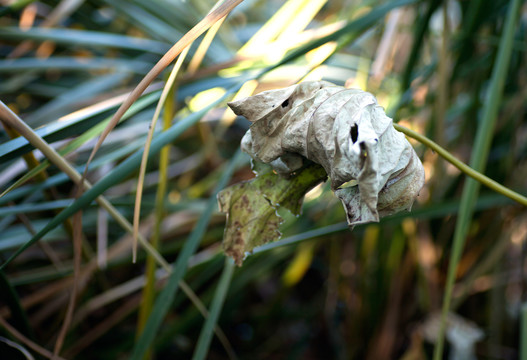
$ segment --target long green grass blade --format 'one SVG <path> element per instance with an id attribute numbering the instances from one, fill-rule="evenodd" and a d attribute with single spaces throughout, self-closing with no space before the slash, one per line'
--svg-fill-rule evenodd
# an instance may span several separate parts
<path id="1" fill-rule="evenodd" d="M 217 205 L 216 194 L 226 186 L 236 167 L 243 155 L 239 149 L 238 151 L 219 180 L 208 203 L 207 207 L 200 217 L 194 229 L 185 243 L 173 267 L 173 271 L 170 276 L 166 285 L 156 300 L 151 314 L 145 326 L 145 328 L 135 345 L 130 360 L 140 360 L 150 347 L 157 333 L 166 314 L 172 305 L 179 283 L 182 280 L 187 268 L 187 264 L 189 259 L 194 253 L 198 247 L 201 239 L 205 233 L 213 212 Z"/>
<path id="2" fill-rule="evenodd" d="M 61 155 L 64 156 L 74 151 L 91 139 L 99 135 L 104 129 L 104 128 L 111 118 L 107 118 L 107 119 L 92 127 L 84 133 L 70 142 L 57 152 Z M 38 165 L 30 170 L 0 194 L 0 198 L 1 198 L 18 187 L 34 177 L 39 173 L 50 167 L 50 161 L 46 159 Z M 121 120 L 121 122 L 128 119 L 149 105 L 157 99 L 157 93 L 155 94 L 150 94 L 138 100 L 129 110 Z M 22 142 L 19 141 L 17 146 L 10 149 L 16 153 L 17 149 L 20 153 L 32 145 L 29 144 L 25 145 L 23 144 L 28 141 L 26 140 Z"/>
<path id="3" fill-rule="evenodd" d="M 50 177 L 45 181 L 40 183 L 21 186 L 20 188 L 16 188 L 9 192 L 0 197 L 0 205 L 3 205 L 9 202 L 31 194 L 38 193 L 49 188 L 66 182 L 72 180 L 64 173 L 59 173 Z M 118 149 L 101 157 L 93 161 L 93 169 L 99 168 L 105 164 L 115 161 L 118 161 L 140 148 L 143 143 L 142 138 Z M 76 168 L 77 172 L 82 172 L 83 168 L 84 167 L 80 166 Z M 21 178 L 25 180 L 25 175 Z"/>
<path id="4" fill-rule="evenodd" d="M 201 331 L 192 360 L 203 360 L 206 358 L 212 338 L 214 328 L 217 322 L 226 297 L 235 267 L 234 262 L 227 258 L 225 261 L 224 269 L 220 278 L 211 306 L 208 317 Z"/>
<path id="5" fill-rule="evenodd" d="M 77 134 L 86 128 L 86 132 L 81 135 L 72 141 L 61 151 L 70 152 L 74 150 L 87 141 L 101 133 L 100 127 L 104 125 L 96 125 L 102 122 L 106 124 L 110 118 L 103 119 L 97 117 L 118 104 L 112 106 L 102 106 L 96 109 L 88 111 L 83 115 L 69 117 L 52 123 L 35 130 L 36 133 L 47 141 L 52 142 Z M 27 139 L 19 137 L 0 145 L 0 163 L 10 160 L 34 149 Z M 125 115 L 124 120 L 129 118 L 153 103 L 159 98 L 160 92 L 157 91 L 146 95 L 139 99 L 129 110 Z"/>
<path id="6" fill-rule="evenodd" d="M 5 27 L 0 29 L 0 38 L 14 40 L 52 41 L 58 44 L 63 44 L 79 46 L 109 47 L 120 48 L 145 52 L 150 52 L 158 54 L 163 54 L 170 48 L 169 44 L 153 40 L 141 38 L 95 31 L 77 30 L 69 28 L 67 29 L 55 29 L 34 27 L 29 29 L 22 30 L 17 27 Z"/>
<path id="7" fill-rule="evenodd" d="M 34 128 L 54 121 L 69 112 L 80 109 L 80 104 L 99 98 L 101 93 L 109 92 L 109 90 L 117 87 L 131 75 L 124 73 L 113 73 L 85 81 L 74 87 L 69 89 L 39 108 L 38 110 L 25 117 L 25 121 Z"/>
<path id="8" fill-rule="evenodd" d="M 159 156 L 159 181 L 157 187 L 155 198 L 155 209 L 154 213 L 155 219 L 153 232 L 150 239 L 153 248 L 159 250 L 160 239 L 162 232 L 161 228 L 162 222 L 166 214 L 165 206 L 168 184 L 168 170 L 170 158 L 170 146 L 167 145 L 161 149 Z M 156 292 L 155 287 L 155 273 L 157 265 L 153 256 L 147 256 L 145 266 L 145 271 L 146 283 L 142 293 L 142 301 L 139 309 L 137 331 L 138 336 L 142 332 L 152 310 Z M 173 115 L 175 112 L 176 105 L 174 97 L 177 87 L 177 83 L 173 84 L 163 106 L 162 125 L 164 131 L 168 130 L 172 124 Z M 152 351 L 147 354 L 146 358 L 152 358 Z"/>
<path id="9" fill-rule="evenodd" d="M 295 244 L 314 238 L 348 230 L 350 229 L 346 221 L 337 223 L 314 229 L 286 237 L 277 241 L 263 245 L 254 249 L 252 255 L 282 247 Z M 415 219 L 436 219 L 457 214 L 459 209 L 459 202 L 445 202 L 440 205 L 435 204 L 431 206 L 414 209 L 410 212 L 397 214 L 381 219 L 380 223 L 399 223 L 404 219 L 408 217 Z M 487 195 L 479 198 L 476 203 L 475 210 L 485 210 L 499 206 L 512 203 L 511 201 L 504 197 L 499 195 Z M 368 225 L 358 225 L 357 229 Z"/>
<path id="10" fill-rule="evenodd" d="M 118 59 L 96 58 L 88 59 L 80 57 L 60 57 L 58 56 L 45 59 L 29 58 L 23 58 L 11 60 L 0 60 L 0 73 L 11 73 L 19 71 L 48 71 L 53 68 L 65 71 L 76 71 L 87 72 L 93 70 L 112 70 L 118 72 L 129 72 L 143 75 L 147 73 L 152 66 L 152 63 L 140 60 L 128 60 Z"/>
<path id="11" fill-rule="evenodd" d="M 513 47 L 514 34 L 521 4 L 521 0 L 513 0 L 509 6 L 507 17 L 504 23 L 504 28 L 501 38 L 496 61 L 492 73 L 490 84 L 484 100 L 483 118 L 477 130 L 476 137 L 471 157 L 470 165 L 475 171 L 483 172 L 487 161 L 498 112 L 501 101 L 506 75 L 508 70 Z M 458 264 L 460 260 L 480 187 L 480 183 L 472 179 L 467 179 L 463 190 L 458 218 L 456 224 L 447 277 L 446 287 L 443 302 L 441 324 L 439 336 L 434 353 L 434 360 L 442 359 L 446 318 L 449 311 Z"/>
<path id="12" fill-rule="evenodd" d="M 38 232 L 25 244 L 21 247 L 7 260 L 0 266 L 0 270 L 2 269 L 26 249 L 40 239 L 51 230 L 62 223 L 66 219 L 74 214 L 78 211 L 87 206 L 107 189 L 117 184 L 124 178 L 139 168 L 143 151 L 141 148 L 139 151 L 135 153 L 116 167 L 108 174 L 87 191 L 69 207 L 65 209 L 51 220 L 43 229 Z M 221 98 L 205 108 L 188 116 L 177 123 L 168 130 L 159 135 L 152 143 L 149 158 L 152 158 L 161 151 L 162 147 L 178 138 L 185 130 L 199 121 L 209 110 L 223 101 L 228 95 L 236 90 L 236 87 L 229 91 Z"/>
<path id="13" fill-rule="evenodd" d="M 421 49 L 424 44 L 423 40 L 429 28 L 429 23 L 432 16 L 435 11 L 441 4 L 441 0 L 433 0 L 428 2 L 428 7 L 425 12 L 424 16 L 419 16 L 417 26 L 416 24 L 412 47 L 402 78 L 401 85 L 401 89 L 405 90 L 410 88 L 410 86 L 412 79 L 412 75 L 420 53 Z"/>
<path id="14" fill-rule="evenodd" d="M 135 5 L 131 1 L 111 0 L 106 0 L 104 1 L 116 9 L 118 10 L 119 17 L 126 17 L 130 22 L 135 24 L 151 35 L 154 38 L 162 39 L 171 43 L 172 43 L 174 39 L 180 38 L 184 33 L 173 26 L 173 24 L 177 24 L 176 20 L 172 24 L 168 24 L 165 22 L 159 21 L 159 19 L 140 7 Z M 188 31 L 187 27 L 184 31 Z"/>
<path id="15" fill-rule="evenodd" d="M 43 202 L 35 203 L 23 204 L 0 208 L 0 217 L 5 216 L 16 214 L 27 214 L 32 212 L 36 212 L 50 210 L 54 210 L 64 208 L 70 205 L 74 201 L 67 199 L 58 200 Z"/>

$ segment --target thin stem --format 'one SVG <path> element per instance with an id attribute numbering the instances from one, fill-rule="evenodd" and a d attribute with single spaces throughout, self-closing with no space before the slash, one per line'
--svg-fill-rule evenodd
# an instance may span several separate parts
<path id="1" fill-rule="evenodd" d="M 159 180 L 156 195 L 154 216 L 155 220 L 153 232 L 151 238 L 151 244 L 158 252 L 161 234 L 161 227 L 165 214 L 164 208 L 167 189 L 167 183 L 170 145 L 167 145 L 161 149 L 159 157 Z M 137 337 L 141 334 L 152 310 L 155 296 L 155 283 L 156 261 L 152 256 L 147 255 L 145 267 L 145 273 L 146 281 L 142 296 L 142 301 L 139 310 L 139 319 L 137 327 Z M 163 131 L 167 130 L 172 124 L 172 120 L 175 105 L 174 96 L 175 88 L 174 83 L 169 81 L 166 86 L 170 88 L 170 91 L 162 94 L 159 104 L 164 107 L 163 116 Z M 145 354 L 145 359 L 153 359 L 153 350 L 152 348 Z M 138 232 L 138 227 L 134 227 L 134 237 Z M 159 115 L 157 107 L 154 119 Z M 145 147 L 145 154 L 149 148 L 149 143 Z M 171 79 L 173 74 L 178 71 L 172 71 L 170 75 Z M 144 181 L 144 171 L 140 175 Z M 142 164 L 146 162 L 145 157 L 143 157 Z M 142 183 L 138 187 L 138 192 L 142 187 Z M 182 59 L 182 55 L 178 59 Z M 139 211 L 138 207 L 135 211 Z"/>
<path id="2" fill-rule="evenodd" d="M 49 359 L 60 360 L 66 360 L 58 355 L 55 355 L 48 350 L 42 347 L 29 339 L 12 326 L 4 319 L 0 315 L 0 327 L 4 328 L 9 334 L 22 343 L 31 349 L 35 352 Z"/>
<path id="3" fill-rule="evenodd" d="M 150 148 L 154 132 L 160 113 L 175 82 L 176 78 L 190 48 L 189 44 L 182 52 L 172 70 L 158 102 L 149 130 L 147 137 L 140 167 L 139 175 L 136 194 L 133 222 L 133 238 L 134 242 L 133 247 L 133 253 L 132 257 L 134 264 L 136 260 L 137 244 L 137 239 L 139 231 L 140 212 L 142 199 L 143 185 Z"/>
<path id="4" fill-rule="evenodd" d="M 527 207 L 527 198 L 520 194 L 502 185 L 481 173 L 475 170 L 458 159 L 449 152 L 430 139 L 410 129 L 394 123 L 393 125 L 395 129 L 405 134 L 405 135 L 418 141 L 435 151 L 439 155 L 456 167 L 468 176 L 497 192 Z"/>

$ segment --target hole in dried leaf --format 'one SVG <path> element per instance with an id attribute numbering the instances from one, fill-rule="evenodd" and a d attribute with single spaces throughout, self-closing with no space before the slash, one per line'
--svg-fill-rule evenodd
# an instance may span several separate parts
<path id="1" fill-rule="evenodd" d="M 355 144 L 358 139 L 358 128 L 357 124 L 353 124 L 351 128 L 350 133 L 352 140 L 353 144 L 354 142 Z"/>
<path id="2" fill-rule="evenodd" d="M 361 151 L 361 156 L 362 160 L 368 156 L 368 153 L 366 145 L 364 142 L 360 142 L 359 144 Z M 362 165 L 361 166 L 362 168 Z"/>
<path id="3" fill-rule="evenodd" d="M 303 198 L 307 191 L 329 174 L 331 179 L 331 189 L 343 203 L 349 226 L 376 221 L 382 217 L 410 207 L 418 191 L 423 185 L 424 175 L 421 163 L 403 134 L 396 131 L 392 126 L 392 120 L 384 114 L 371 94 L 360 91 L 341 88 L 326 82 L 305 82 L 286 89 L 266 92 L 254 97 L 242 100 L 234 106 L 235 113 L 244 115 L 253 123 L 242 141 L 241 148 L 253 158 L 253 169 L 258 175 L 253 181 L 224 190 L 224 197 L 219 196 L 223 210 L 229 213 L 225 235 L 224 246 L 225 252 L 235 257 L 237 263 L 241 264 L 244 255 L 255 247 L 279 238 L 280 211 L 290 210 L 296 217 L 299 213 Z M 233 222 L 239 218 L 244 224 L 238 230 Z M 274 109 L 287 93 L 290 97 L 280 103 L 282 110 Z M 244 238 L 243 247 L 236 243 L 238 234 Z M 313 162 L 314 168 L 301 167 L 308 162 Z M 245 206 L 243 198 L 246 194 L 250 202 Z"/>

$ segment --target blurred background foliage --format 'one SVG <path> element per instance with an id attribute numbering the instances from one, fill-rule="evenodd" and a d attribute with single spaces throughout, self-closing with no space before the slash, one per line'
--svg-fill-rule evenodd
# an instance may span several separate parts
<path id="1" fill-rule="evenodd" d="M 245 0 L 213 31 L 193 44 L 165 105 L 153 139 L 221 98 L 206 114 L 174 136 L 166 150 L 154 150 L 145 176 L 140 229 L 169 263 L 177 260 L 186 242 L 199 241 L 198 251 L 189 253 L 182 270 L 185 282 L 211 312 L 210 325 L 217 323 L 227 340 L 206 334 L 203 317 L 184 292 L 177 292 L 164 314 L 152 299 L 165 285 L 167 274 L 140 250 L 135 265 L 131 260 L 131 236 L 95 202 L 83 209 L 82 273 L 76 305 L 60 356 L 78 359 L 128 359 L 153 312 L 163 319 L 147 347 L 150 358 L 277 359 L 431 359 L 439 331 L 439 320 L 460 199 L 466 177 L 431 151 L 412 141 L 426 169 L 426 183 L 412 211 L 348 231 L 343 210 L 326 183 L 307 194 L 301 217 L 285 214 L 282 242 L 256 250 L 239 269 L 224 261 L 221 244 L 225 219 L 215 206 L 216 185 L 222 181 L 233 183 L 253 178 L 248 157 L 236 152 L 249 123 L 226 110 L 226 99 L 290 85 L 305 79 L 322 79 L 372 92 L 394 120 L 431 138 L 468 164 L 488 96 L 501 98 L 490 150 L 484 161 L 486 175 L 523 194 L 527 193 L 527 134 L 526 3 L 514 16 L 517 21 L 502 95 L 489 93 L 489 85 L 511 0 L 484 1 L 398 0 L 271 1 Z M 127 95 L 161 56 L 214 6 L 212 1 L 184 0 L 83 0 L 4 1 L 0 10 L 0 99 L 81 172 L 101 128 Z M 527 335 L 520 327 L 525 318 L 525 252 L 527 236 L 527 209 L 483 187 L 479 193 L 456 276 L 447 322 L 445 359 L 518 359 Z M 1 344 L 25 358 L 7 339 L 29 350 L 32 343 L 52 351 L 65 315 L 73 274 L 72 224 L 68 219 L 2 269 L 0 294 Z M 75 187 L 68 177 L 4 123 L 4 131 L 0 131 L 0 259 L 3 263 L 73 201 Z M 113 170 L 143 148 L 151 119 L 170 69 L 149 87 L 103 144 L 90 169 L 91 183 L 108 182 L 100 191 L 126 219 L 132 220 L 139 167 L 127 175 Z"/>

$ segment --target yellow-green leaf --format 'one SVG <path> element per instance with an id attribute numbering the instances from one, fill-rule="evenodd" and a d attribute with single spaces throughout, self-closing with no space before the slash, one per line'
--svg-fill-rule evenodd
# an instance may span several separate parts
<path id="1" fill-rule="evenodd" d="M 297 171 L 289 177 L 280 176 L 268 166 L 257 170 L 257 177 L 251 180 L 230 186 L 219 193 L 218 198 L 220 211 L 227 213 L 227 222 L 224 235 L 223 246 L 225 254 L 232 257 L 237 265 L 241 265 L 246 253 L 251 251 L 256 247 L 279 239 L 281 235 L 279 229 L 282 219 L 277 212 L 279 207 L 284 207 L 296 215 L 300 214 L 304 195 L 312 188 L 326 179 L 326 173 L 320 165 L 311 163 Z"/>

